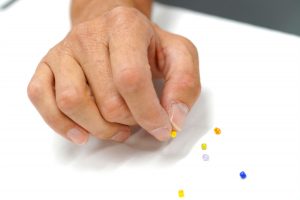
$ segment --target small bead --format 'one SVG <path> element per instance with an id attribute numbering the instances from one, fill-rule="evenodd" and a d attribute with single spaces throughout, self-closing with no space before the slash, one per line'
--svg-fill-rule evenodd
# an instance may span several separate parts
<path id="1" fill-rule="evenodd" d="M 179 190 L 178 192 L 178 196 L 181 198 L 185 197 L 184 196 L 184 190 Z"/>
<path id="2" fill-rule="evenodd" d="M 174 130 L 172 130 L 171 133 L 171 138 L 176 138 L 177 134 L 178 133 Z"/>
<path id="3" fill-rule="evenodd" d="M 246 179 L 247 177 L 246 173 L 243 171 L 239 173 L 241 174 L 240 175 L 241 179 Z"/>
<path id="4" fill-rule="evenodd" d="M 215 128 L 214 130 L 215 134 L 220 135 L 221 133 L 221 129 L 219 128 Z"/>
<path id="5" fill-rule="evenodd" d="M 207 154 L 203 154 L 202 159 L 205 161 L 209 161 L 209 155 Z"/>
<path id="6" fill-rule="evenodd" d="M 201 146 L 202 150 L 206 150 L 207 148 L 207 144 L 205 143 L 204 142 Z"/>

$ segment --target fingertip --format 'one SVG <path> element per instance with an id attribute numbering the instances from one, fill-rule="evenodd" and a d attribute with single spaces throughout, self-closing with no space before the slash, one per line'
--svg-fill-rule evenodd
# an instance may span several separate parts
<path id="1" fill-rule="evenodd" d="M 158 140 L 162 142 L 168 141 L 171 137 L 171 133 L 172 129 L 171 127 L 165 127 L 161 128 L 158 128 L 148 132 Z"/>
<path id="2" fill-rule="evenodd" d="M 87 143 L 89 138 L 89 134 L 85 132 L 80 130 L 77 128 L 73 128 L 69 130 L 66 135 L 69 140 L 70 140 L 74 143 L 78 145 L 83 145 Z"/>
<path id="3" fill-rule="evenodd" d="M 168 112 L 172 126 L 178 131 L 181 131 L 184 125 L 186 119 L 189 112 L 189 107 L 185 104 L 184 103 L 172 102 L 170 108 Z"/>
<path id="4" fill-rule="evenodd" d="M 121 131 L 119 132 L 114 136 L 111 138 L 113 141 L 121 143 L 126 141 L 130 136 L 131 132 L 129 131 Z"/>

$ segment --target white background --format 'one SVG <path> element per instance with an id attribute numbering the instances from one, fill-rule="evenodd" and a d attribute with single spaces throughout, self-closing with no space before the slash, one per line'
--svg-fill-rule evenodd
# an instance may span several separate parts
<path id="1" fill-rule="evenodd" d="M 23 0 L 4 12 L 0 12 L 0 195 L 0 200 L 21 199 L 129 199 L 133 200 L 178 199 L 177 190 L 184 189 L 186 194 L 185 199 L 284 199 L 294 200 L 300 199 L 300 37 L 293 36 L 244 24 L 210 16 L 155 4 L 153 20 L 166 29 L 181 34 L 191 39 L 197 45 L 200 55 L 203 92 L 190 114 L 186 125 L 178 138 L 167 144 L 160 144 L 140 130 L 125 144 L 104 143 L 93 139 L 86 146 L 80 147 L 73 145 L 54 134 L 47 126 L 30 103 L 26 94 L 26 88 L 38 62 L 50 48 L 62 39 L 69 30 L 68 10 L 70 1 L 48 0 Z M 214 126 L 222 128 L 222 134 L 218 136 L 212 132 Z M 241 180 L 238 173 L 243 170 L 248 174 L 247 179 Z M 201 157 L 204 152 L 210 155 L 210 161 L 204 162 Z M 204 141 L 209 146 L 206 152 L 201 151 L 201 145 Z"/>

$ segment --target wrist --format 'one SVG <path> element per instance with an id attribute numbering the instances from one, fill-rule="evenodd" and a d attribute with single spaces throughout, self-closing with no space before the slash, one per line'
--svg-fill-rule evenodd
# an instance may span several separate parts
<path id="1" fill-rule="evenodd" d="M 99 0 L 74 0 L 72 1 L 71 12 L 71 17 L 72 25 L 77 24 L 84 21 L 92 19 L 101 15 L 117 7 L 130 7 L 135 8 L 142 12 L 144 14 L 149 18 L 150 18 L 151 10 L 152 0 Z"/>

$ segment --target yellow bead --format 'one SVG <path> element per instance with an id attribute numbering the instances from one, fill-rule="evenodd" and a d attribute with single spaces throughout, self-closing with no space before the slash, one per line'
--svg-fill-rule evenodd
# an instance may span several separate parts
<path id="1" fill-rule="evenodd" d="M 177 134 L 178 133 L 174 130 L 172 131 L 171 132 L 171 136 L 172 138 L 176 138 Z"/>
<path id="2" fill-rule="evenodd" d="M 219 128 L 215 128 L 214 130 L 215 134 L 220 135 L 221 133 L 221 129 Z"/>
<path id="3" fill-rule="evenodd" d="M 185 197 L 184 196 L 184 190 L 179 190 L 178 192 L 178 196 L 181 198 Z"/>
<path id="4" fill-rule="evenodd" d="M 207 144 L 205 143 L 204 142 L 201 146 L 202 150 L 206 150 L 207 148 Z"/>

